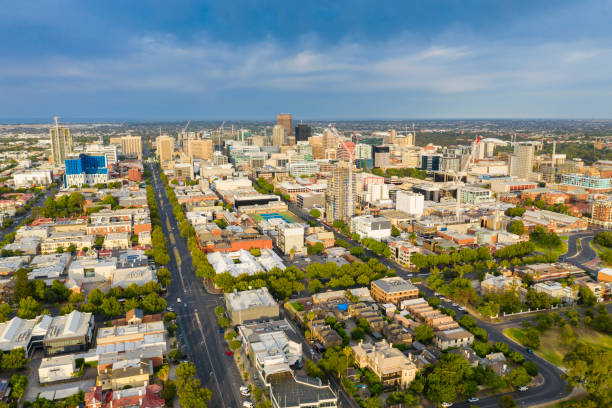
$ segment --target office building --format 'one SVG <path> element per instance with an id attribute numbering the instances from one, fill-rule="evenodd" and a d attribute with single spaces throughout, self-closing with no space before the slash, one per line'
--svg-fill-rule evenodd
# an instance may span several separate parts
<path id="1" fill-rule="evenodd" d="M 373 146 L 372 149 L 373 155 L 374 167 L 385 167 L 389 165 L 390 153 L 389 146 Z"/>
<path id="2" fill-rule="evenodd" d="M 190 139 L 187 141 L 188 147 L 188 157 L 193 160 L 193 159 L 212 160 L 213 156 L 214 148 L 212 139 Z"/>
<path id="3" fill-rule="evenodd" d="M 122 136 L 120 142 L 121 140 L 121 148 L 123 155 L 130 156 L 137 156 L 138 158 L 142 158 L 142 141 L 140 136 Z"/>
<path id="4" fill-rule="evenodd" d="M 439 171 L 440 169 L 442 159 L 442 155 L 438 154 L 425 154 L 421 156 L 421 162 L 420 169 L 428 171 Z"/>
<path id="5" fill-rule="evenodd" d="M 281 224 L 278 228 L 278 241 L 277 241 L 279 249 L 286 255 L 305 254 L 304 237 L 304 226 L 300 224 L 295 224 Z"/>
<path id="6" fill-rule="evenodd" d="M 65 159 L 66 172 L 64 176 L 64 185 L 67 187 L 73 186 L 94 185 L 100 183 L 108 183 L 108 172 L 107 159 L 105 155 L 97 156 L 93 156 L 84 154 L 80 154 L 78 157 Z"/>
<path id="7" fill-rule="evenodd" d="M 107 159 L 107 164 L 111 165 L 118 162 L 118 150 L 117 145 L 113 144 L 107 145 L 103 145 L 98 143 L 88 144 L 84 152 L 89 155 L 105 155 Z"/>
<path id="8" fill-rule="evenodd" d="M 161 162 L 170 161 L 173 159 L 174 149 L 174 138 L 166 135 L 160 136 L 156 139 L 157 156 Z"/>
<path id="9" fill-rule="evenodd" d="M 332 172 L 332 176 L 328 181 L 328 188 L 326 198 L 326 220 L 331 223 L 336 220 L 348 220 L 355 214 L 356 198 L 356 179 L 352 163 L 342 161 L 337 163 Z"/>
<path id="10" fill-rule="evenodd" d="M 279 306 L 270 294 L 265 286 L 264 287 L 259 289 L 226 293 L 225 296 L 226 307 L 231 320 L 236 325 L 249 321 L 261 320 L 278 319 L 279 315 Z"/>
<path id="11" fill-rule="evenodd" d="M 286 144 L 287 134 L 286 128 L 281 125 L 275 125 L 273 129 L 272 130 L 272 145 L 275 146 L 281 146 Z"/>
<path id="12" fill-rule="evenodd" d="M 601 191 L 609 191 L 612 187 L 610 178 L 599 177 L 583 174 L 576 174 L 561 174 L 561 184 L 579 187 L 594 191 L 594 192 Z"/>
<path id="13" fill-rule="evenodd" d="M 350 227 L 351 233 L 356 233 L 362 238 L 366 237 L 375 239 L 382 240 L 391 236 L 391 224 L 389 220 L 383 217 L 375 217 L 371 215 L 355 216 L 351 220 Z"/>
<path id="14" fill-rule="evenodd" d="M 371 287 L 370 289 L 371 295 L 376 301 L 384 303 L 392 303 L 398 306 L 403 300 L 414 299 L 418 297 L 419 291 L 417 287 L 410 282 L 400 277 L 390 277 L 388 278 L 384 278 L 377 280 L 371 282 Z"/>
<path id="15" fill-rule="evenodd" d="M 533 172 L 534 154 L 534 146 L 531 144 L 515 144 L 514 154 L 511 158 L 510 167 L 511 176 L 525 180 L 529 180 Z"/>
<path id="16" fill-rule="evenodd" d="M 354 150 L 354 156 L 355 160 L 364 159 L 371 159 L 372 157 L 372 146 L 367 144 L 360 143 L 355 145 Z"/>
<path id="17" fill-rule="evenodd" d="M 308 140 L 312 135 L 312 129 L 309 125 L 300 123 L 295 128 L 295 132 L 296 142 L 301 141 L 308 141 Z"/>
<path id="18" fill-rule="evenodd" d="M 280 113 L 282 114 L 277 115 L 277 126 L 279 125 L 283 127 L 287 136 L 292 136 L 293 134 L 292 115 L 290 114 L 286 114 Z"/>
<path id="19" fill-rule="evenodd" d="M 460 202 L 468 204 L 475 205 L 494 201 L 491 190 L 479 187 L 471 186 L 465 186 L 460 189 Z"/>
<path id="20" fill-rule="evenodd" d="M 55 117 L 55 127 L 50 127 L 51 151 L 52 162 L 57 165 L 61 165 L 65 162 L 66 158 L 72 151 L 72 136 L 69 128 L 63 126 L 59 126 L 58 121 L 58 117 Z"/>
<path id="21" fill-rule="evenodd" d="M 397 191 L 396 196 L 396 209 L 414 217 L 418 217 L 422 216 L 424 208 L 424 195 L 406 191 Z"/>
<path id="22" fill-rule="evenodd" d="M 47 186 L 53 182 L 52 174 L 52 170 L 39 170 L 37 171 L 28 171 L 20 173 L 17 172 L 13 173 L 13 181 L 16 188 L 28 187 L 35 186 Z"/>

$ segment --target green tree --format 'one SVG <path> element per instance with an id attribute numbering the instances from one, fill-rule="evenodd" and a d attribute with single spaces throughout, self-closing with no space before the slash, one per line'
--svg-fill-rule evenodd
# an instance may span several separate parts
<path id="1" fill-rule="evenodd" d="M 8 354 L 2 354 L 2 360 L 0 366 L 3 370 L 19 370 L 25 367 L 28 361 L 25 355 L 25 350 L 22 348 L 12 349 Z"/>
<path id="2" fill-rule="evenodd" d="M 597 303 L 597 299 L 589 287 L 585 286 L 581 286 L 579 289 L 579 302 L 587 306 L 593 306 Z"/>
<path id="3" fill-rule="evenodd" d="M 177 378 L 176 382 L 177 386 L 177 392 L 180 406 L 183 408 L 206 408 L 212 394 L 207 388 L 202 388 L 199 379 L 196 378 L 196 370 L 194 365 L 189 362 L 182 363 L 176 368 L 175 373 Z"/>
<path id="4" fill-rule="evenodd" d="M 32 319 L 39 315 L 41 310 L 41 306 L 36 300 L 29 296 L 27 298 L 22 298 L 19 302 L 19 307 L 17 311 L 17 316 L 23 319 Z"/>
<path id="5" fill-rule="evenodd" d="M 511 384 L 515 387 L 520 387 L 528 384 L 531 379 L 525 368 L 521 367 L 517 367 L 509 372 L 506 377 L 510 384 Z"/>
<path id="6" fill-rule="evenodd" d="M 513 408 L 517 407 L 517 406 L 512 396 L 506 394 L 501 396 L 498 402 L 499 407 L 502 408 Z"/>
<path id="7" fill-rule="evenodd" d="M 525 231 L 524 223 L 520 220 L 516 220 L 511 223 L 509 227 L 509 232 L 510 232 L 517 235 L 523 235 Z"/>
<path id="8" fill-rule="evenodd" d="M 421 324 L 414 329 L 414 339 L 417 341 L 427 343 L 431 341 L 433 339 L 434 335 L 433 329 L 429 326 L 425 324 Z"/>
<path id="9" fill-rule="evenodd" d="M 321 212 L 317 209 L 311 209 L 309 213 L 311 217 L 316 218 L 318 218 L 317 219 L 321 217 Z"/>
<path id="10" fill-rule="evenodd" d="M 171 280 L 171 274 L 170 272 L 167 268 L 163 267 L 165 268 L 160 268 L 157 272 L 157 278 L 159 283 L 163 286 L 167 288 L 170 284 Z"/>
<path id="11" fill-rule="evenodd" d="M 119 302 L 115 297 L 108 297 L 103 300 L 100 309 L 103 314 L 107 317 L 112 317 L 121 315 L 123 312 L 123 308 Z"/>
<path id="12" fill-rule="evenodd" d="M 0 304 L 0 323 L 3 322 L 7 321 L 11 313 L 13 313 L 13 308 L 11 308 L 7 303 L 4 303 Z"/>
<path id="13" fill-rule="evenodd" d="M 391 234 L 393 237 L 397 237 L 401 235 L 401 233 L 400 231 L 396 226 L 392 225 L 391 230 Z"/>
<path id="14" fill-rule="evenodd" d="M 166 300 L 161 297 L 155 293 L 150 293 L 142 299 L 142 305 L 144 310 L 148 313 L 161 313 L 166 308 L 167 304 Z"/>
<path id="15" fill-rule="evenodd" d="M 11 393 L 11 397 L 17 400 L 24 396 L 27 388 L 28 382 L 28 377 L 23 375 L 13 374 L 10 381 Z"/>
<path id="16" fill-rule="evenodd" d="M 313 293 L 317 293 L 323 289 L 324 287 L 320 280 L 316 279 L 312 279 L 308 284 L 308 288 L 309 292 Z"/>
<path id="17" fill-rule="evenodd" d="M 33 295 L 33 290 L 31 282 L 28 279 L 28 270 L 21 268 L 16 271 L 14 275 L 15 284 L 14 291 L 14 299 L 17 301 L 29 297 Z"/>

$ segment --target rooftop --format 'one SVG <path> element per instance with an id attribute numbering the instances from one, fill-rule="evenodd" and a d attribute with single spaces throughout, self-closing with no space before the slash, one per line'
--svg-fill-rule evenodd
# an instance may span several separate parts
<path id="1" fill-rule="evenodd" d="M 387 278 L 384 278 L 371 282 L 387 293 L 408 291 L 417 289 L 415 285 L 408 281 L 400 277 L 391 277 Z"/>
<path id="2" fill-rule="evenodd" d="M 267 288 L 263 286 L 263 288 L 238 292 L 233 292 L 225 294 L 230 306 L 233 310 L 246 310 L 253 307 L 265 306 L 270 307 L 279 306 L 270 294 Z"/>

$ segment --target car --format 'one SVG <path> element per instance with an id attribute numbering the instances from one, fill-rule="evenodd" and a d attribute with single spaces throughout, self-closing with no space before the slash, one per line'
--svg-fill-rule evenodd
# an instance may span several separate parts
<path id="1" fill-rule="evenodd" d="M 244 401 L 242 406 L 244 407 L 242 408 L 254 408 L 255 406 L 252 402 L 248 401 Z"/>
<path id="2" fill-rule="evenodd" d="M 188 306 L 187 303 L 183 303 L 185 308 L 189 307 Z"/>
<path id="3" fill-rule="evenodd" d="M 228 350 L 226 350 L 225 353 L 227 356 L 233 356 L 234 354 L 232 351 Z"/>
<path id="4" fill-rule="evenodd" d="M 528 348 L 527 347 L 526 352 L 530 354 L 534 354 L 534 351 L 532 349 Z"/>
<path id="5" fill-rule="evenodd" d="M 181 299 L 179 296 L 176 300 L 177 303 L 181 303 Z"/>
<path id="6" fill-rule="evenodd" d="M 241 393 L 247 391 L 249 391 L 249 388 L 247 386 L 243 385 L 241 387 L 240 385 L 240 389 L 239 387 Z"/>
<path id="7" fill-rule="evenodd" d="M 528 387 L 526 386 L 522 386 L 518 388 L 519 391 L 524 392 L 528 390 Z"/>
<path id="8" fill-rule="evenodd" d="M 467 310 L 463 307 L 459 307 L 458 310 L 462 311 L 466 311 Z"/>
<path id="9" fill-rule="evenodd" d="M 172 312 L 174 311 L 174 308 L 171 306 L 170 306 L 166 308 L 167 311 Z"/>
<path id="10" fill-rule="evenodd" d="M 474 402 L 478 402 L 479 400 L 480 399 L 476 397 L 472 397 L 468 399 L 468 402 L 472 403 Z"/>
<path id="11" fill-rule="evenodd" d="M 245 391 L 241 390 L 240 392 L 242 396 L 246 397 L 250 397 L 250 395 L 251 395 L 249 390 L 248 389 Z"/>
<path id="12" fill-rule="evenodd" d="M 441 406 L 447 408 L 445 407 L 449 407 L 453 406 L 453 403 L 447 402 L 443 402 L 442 401 Z"/>
<path id="13" fill-rule="evenodd" d="M 453 302 L 452 305 L 453 307 L 457 307 L 458 305 L 458 304 Z"/>

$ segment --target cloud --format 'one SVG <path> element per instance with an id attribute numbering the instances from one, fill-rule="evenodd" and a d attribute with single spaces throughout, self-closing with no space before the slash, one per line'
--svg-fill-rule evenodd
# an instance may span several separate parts
<path id="1" fill-rule="evenodd" d="M 196 41 L 187 42 L 167 33 L 131 37 L 121 54 L 100 57 L 92 56 L 73 57 L 61 54 L 14 58 L 0 57 L 0 86 L 17 89 L 26 83 L 44 92 L 71 91 L 75 92 L 120 91 L 168 92 L 191 94 L 203 94 L 245 89 L 258 91 L 371 93 L 382 92 L 426 92 L 438 94 L 454 94 L 516 90 L 545 90 L 569 88 L 589 84 L 610 90 L 612 84 L 606 67 L 612 66 L 612 48 L 603 41 L 590 40 L 565 43 L 550 42 L 541 44 L 486 41 L 470 38 L 448 42 L 433 40 L 429 43 L 416 43 L 406 32 L 383 42 L 368 43 L 342 40 L 334 44 L 319 44 L 312 35 L 296 49 L 285 46 L 271 38 L 238 46 L 201 37 Z"/>

